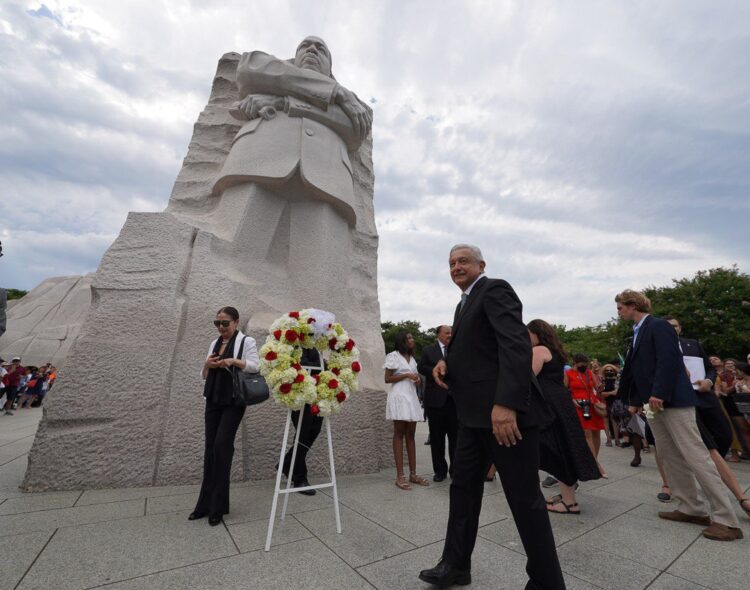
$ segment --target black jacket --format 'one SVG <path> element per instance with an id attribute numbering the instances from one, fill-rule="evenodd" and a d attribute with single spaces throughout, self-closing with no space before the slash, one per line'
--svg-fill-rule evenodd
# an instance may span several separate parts
<path id="1" fill-rule="evenodd" d="M 531 344 L 527 329 L 522 320 L 522 305 L 512 287 L 505 280 L 482 277 L 474 286 L 462 310 L 456 309 L 452 337 L 447 350 L 448 381 L 461 424 L 477 428 L 491 428 L 491 412 L 494 404 L 516 409 L 519 428 L 539 425 L 538 412 L 541 401 L 538 388 L 532 387 Z"/>
<path id="2" fill-rule="evenodd" d="M 682 351 L 683 357 L 697 357 L 701 359 L 704 365 L 706 378 L 715 384 L 716 380 L 716 371 L 712 366 L 707 355 L 698 340 L 679 337 L 680 347 Z M 696 406 L 704 408 L 711 408 L 720 406 L 719 401 L 714 393 L 713 389 L 707 392 L 698 392 L 696 389 Z"/>
<path id="3" fill-rule="evenodd" d="M 445 404 L 449 394 L 448 390 L 441 387 L 436 384 L 432 375 L 432 370 L 435 366 L 443 357 L 439 342 L 436 342 L 424 348 L 418 366 L 418 370 L 425 378 L 425 386 L 423 404 L 425 408 L 442 408 Z"/>

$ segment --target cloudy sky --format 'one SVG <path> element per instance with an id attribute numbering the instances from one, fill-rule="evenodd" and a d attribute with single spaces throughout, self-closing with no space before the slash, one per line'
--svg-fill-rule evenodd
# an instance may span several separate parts
<path id="1" fill-rule="evenodd" d="M 509 279 L 525 303 L 525 318 L 540 317 L 571 326 L 604 322 L 613 315 L 613 294 L 623 288 L 665 284 L 703 269 L 734 264 L 750 272 L 750 4 L 745 2 L 633 1 L 386 1 L 77 0 L 3 1 L 0 5 L 0 237 L 6 255 L 0 261 L 0 286 L 31 289 L 45 277 L 93 272 L 130 211 L 163 211 L 187 148 L 193 124 L 207 100 L 218 58 L 225 52 L 258 49 L 289 58 L 302 37 L 315 33 L 329 42 L 337 78 L 374 106 L 375 211 L 380 235 L 379 285 L 383 320 L 417 319 L 427 327 L 449 320 L 460 293 L 447 277 L 447 251 L 452 243 L 470 241 L 483 248 L 490 275 Z"/>

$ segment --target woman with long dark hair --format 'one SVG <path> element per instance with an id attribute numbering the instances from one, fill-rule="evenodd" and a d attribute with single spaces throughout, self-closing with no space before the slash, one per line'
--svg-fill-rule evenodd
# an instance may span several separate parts
<path id="1" fill-rule="evenodd" d="M 224 515 L 229 513 L 229 496 L 230 474 L 234 450 L 234 438 L 245 412 L 246 406 L 234 404 L 232 371 L 236 369 L 249 372 L 257 372 L 259 368 L 259 358 L 255 340 L 239 331 L 239 312 L 233 307 L 221 307 L 214 322 L 220 336 L 212 342 L 202 369 L 202 376 L 205 380 L 204 397 L 206 401 L 205 412 L 205 448 L 203 481 L 195 509 L 189 516 L 190 521 L 208 516 L 210 526 L 219 525 Z"/>
<path id="2" fill-rule="evenodd" d="M 594 480 L 601 477 L 597 463 L 590 450 L 576 412 L 576 407 L 564 382 L 564 368 L 567 354 L 554 328 L 544 320 L 534 319 L 527 325 L 532 343 L 532 368 L 538 380 L 546 401 L 555 416 L 555 421 L 541 433 L 540 444 L 540 468 L 559 480 L 561 493 L 548 500 L 547 508 L 549 512 L 564 514 L 580 514 L 580 509 L 576 499 L 575 490 L 578 481 Z"/>
<path id="3" fill-rule="evenodd" d="M 393 449 L 397 472 L 396 486 L 403 490 L 411 490 L 411 484 L 426 486 L 430 483 L 416 474 L 416 455 L 415 438 L 416 422 L 424 421 L 423 410 L 419 401 L 416 387 L 421 381 L 413 354 L 415 341 L 411 333 L 401 331 L 395 335 L 395 350 L 387 355 L 385 361 L 385 382 L 391 385 L 386 404 L 386 420 L 393 420 Z M 406 444 L 410 475 L 408 481 L 404 475 L 403 456 L 403 445 Z"/>

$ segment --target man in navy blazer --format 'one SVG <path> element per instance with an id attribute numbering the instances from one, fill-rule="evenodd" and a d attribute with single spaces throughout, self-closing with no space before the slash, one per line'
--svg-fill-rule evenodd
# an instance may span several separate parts
<path id="1" fill-rule="evenodd" d="M 458 244 L 451 249 L 449 260 L 451 279 L 462 290 L 461 301 L 457 307 L 446 359 L 439 361 L 433 369 L 433 377 L 438 386 L 449 387 L 458 412 L 459 429 L 450 494 L 449 518 L 442 558 L 436 567 L 421 571 L 419 579 L 442 588 L 471 583 L 471 557 L 476 540 L 486 472 L 492 462 L 496 467 L 527 557 L 528 590 L 564 590 L 565 586 L 545 502 L 539 486 L 539 425 L 544 422 L 543 406 L 538 389 L 532 386 L 531 343 L 527 328 L 522 320 L 522 304 L 511 286 L 505 280 L 484 277 L 485 262 L 477 246 Z"/>
<path id="2" fill-rule="evenodd" d="M 744 537 L 718 472 L 700 436 L 695 416 L 696 395 L 684 365 L 676 332 L 667 321 L 650 315 L 651 303 L 644 294 L 627 289 L 615 297 L 619 318 L 634 322 L 633 342 L 627 353 L 619 387 L 618 394 L 633 414 L 646 403 L 655 415 L 649 422 L 656 442 L 656 446 L 678 507 L 674 511 L 657 513 L 661 519 L 704 525 L 703 537 L 714 540 L 730 541 Z M 699 486 L 709 503 L 710 517 L 698 494 Z"/>

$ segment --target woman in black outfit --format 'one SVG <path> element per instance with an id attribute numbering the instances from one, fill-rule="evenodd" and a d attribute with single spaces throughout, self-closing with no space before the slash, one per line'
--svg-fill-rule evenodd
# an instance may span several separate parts
<path id="1" fill-rule="evenodd" d="M 203 479 L 199 497 L 195 508 L 188 520 L 195 520 L 208 516 L 210 526 L 218 525 L 229 511 L 229 496 L 230 474 L 234 450 L 234 438 L 245 412 L 246 406 L 233 404 L 233 386 L 232 373 L 233 367 L 248 372 L 257 372 L 259 368 L 259 358 L 255 340 L 239 331 L 239 312 L 233 307 L 223 307 L 218 312 L 214 323 L 220 336 L 212 342 L 201 375 L 205 379 L 204 396 L 206 400 L 205 413 L 205 446 Z"/>
<path id="2" fill-rule="evenodd" d="M 547 501 L 547 508 L 549 512 L 561 514 L 579 514 L 580 510 L 575 495 L 576 482 L 599 479 L 601 475 L 595 459 L 588 445 L 570 392 L 564 383 L 564 366 L 567 355 L 554 329 L 546 322 L 537 318 L 527 325 L 532 342 L 532 368 L 537 377 L 546 401 L 555 416 L 555 420 L 540 433 L 540 468 L 559 480 L 561 493 Z"/>

